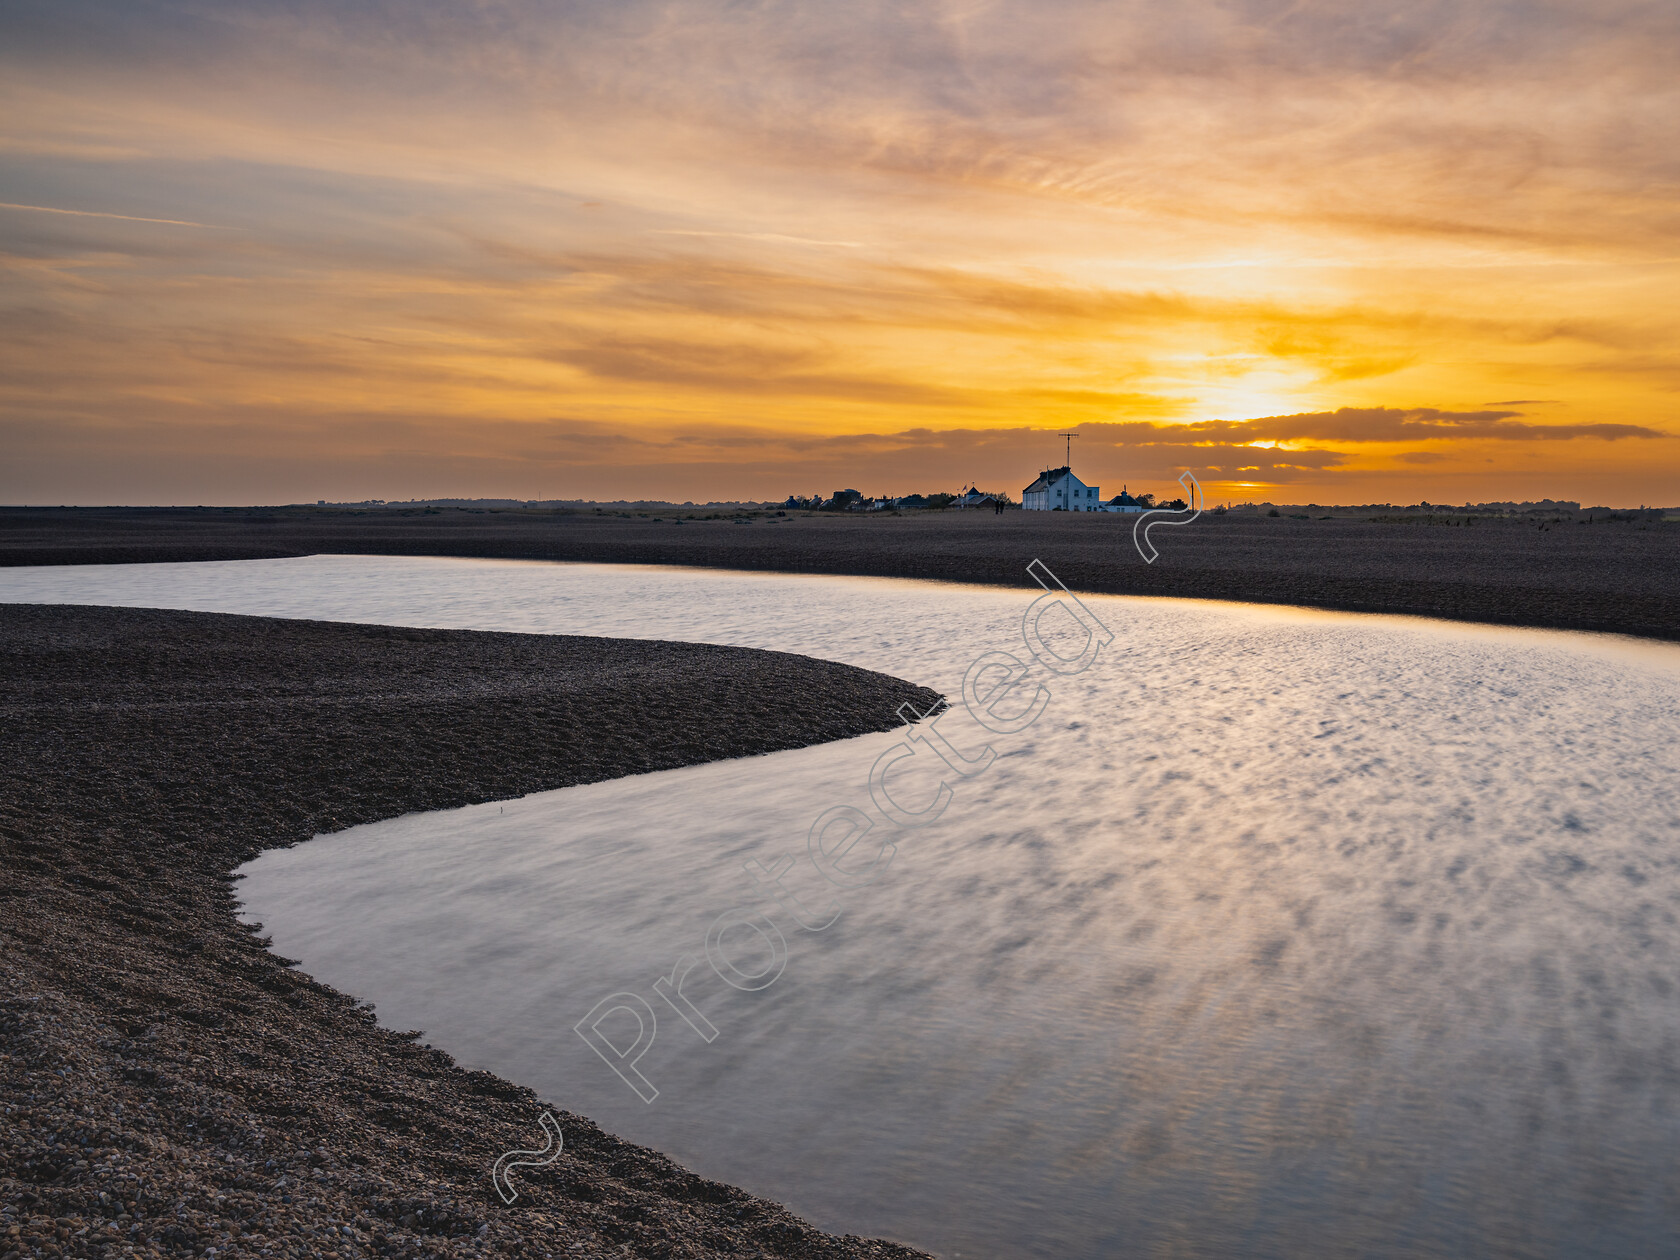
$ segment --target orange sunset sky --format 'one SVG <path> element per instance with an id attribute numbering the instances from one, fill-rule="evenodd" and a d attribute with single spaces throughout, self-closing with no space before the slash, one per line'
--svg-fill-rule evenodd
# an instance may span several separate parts
<path id="1" fill-rule="evenodd" d="M 1680 6 L 1674 3 L 1173 3 L 493 0 L 413 3 L 18 0 L 0 9 L 1 502 L 234 503 L 425 497 L 765 499 L 852 486 L 869 493 L 1024 487 L 1076 431 L 1074 468 L 1104 488 L 1163 491 L 1188 467 L 1216 499 L 1351 503 L 1566 498 L 1618 506 L 1680 502 Z"/>

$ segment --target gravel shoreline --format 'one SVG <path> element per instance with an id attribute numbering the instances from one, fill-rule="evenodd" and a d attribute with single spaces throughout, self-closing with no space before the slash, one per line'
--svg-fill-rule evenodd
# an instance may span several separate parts
<path id="1" fill-rule="evenodd" d="M 894 1244 L 821 1234 L 777 1205 L 695 1175 L 489 1073 L 465 1071 L 414 1035 L 379 1027 L 371 1010 L 299 972 L 235 917 L 234 868 L 262 851 L 363 822 L 634 773 L 800 746 L 892 727 L 904 699 L 925 707 L 935 693 L 880 674 L 788 654 L 686 644 L 391 628 L 137 609 L 0 604 L 0 1207 L 0 1260 L 39 1256 L 570 1256 L 910 1258 L 923 1254 Z M 559 1117 L 566 1143 L 556 1164 L 519 1173 L 519 1201 L 504 1208 L 488 1182 L 497 1155 L 544 1145 L 537 1117 L 547 1108 Z"/>
<path id="2" fill-rule="evenodd" d="M 665 564 L 757 570 L 917 578 L 1027 587 L 1026 564 L 1041 557 L 1071 589 L 1098 593 L 1206 598 L 1424 616 L 1499 624 L 1587 630 L 1680 640 L 1680 521 L 1605 515 L 1533 520 L 1452 516 L 1400 518 L 1343 515 L 1324 519 L 1205 513 L 1187 527 L 1158 528 L 1152 536 L 1162 558 L 1148 566 L 1133 548 L 1130 522 L 1114 516 L 1056 513 L 931 512 L 892 517 L 842 513 L 677 520 L 670 514 L 463 509 L 0 509 L 0 513 L 0 566 L 274 558 L 321 553 L 419 555 Z"/>

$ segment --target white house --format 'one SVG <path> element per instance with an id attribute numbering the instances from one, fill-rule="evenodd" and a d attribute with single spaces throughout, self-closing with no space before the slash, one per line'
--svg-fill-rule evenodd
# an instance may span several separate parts
<path id="1" fill-rule="evenodd" d="M 1073 475 L 1069 466 L 1044 471 L 1039 478 L 1022 492 L 1022 509 L 1029 510 L 1097 511 L 1102 507 L 1097 487 L 1086 485 Z"/>

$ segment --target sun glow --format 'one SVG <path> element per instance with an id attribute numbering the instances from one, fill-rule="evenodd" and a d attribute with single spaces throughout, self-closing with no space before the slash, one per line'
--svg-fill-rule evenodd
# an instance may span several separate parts
<path id="1" fill-rule="evenodd" d="M 1680 315 L 1671 199 L 1649 179 L 1676 143 L 1663 32 L 1598 23 L 1587 5 L 1550 11 L 1563 43 L 1499 10 L 1461 18 L 1503 31 L 1499 74 L 1400 15 L 1382 42 L 1305 13 L 1238 30 L 1217 9 L 1004 4 L 975 11 L 956 40 L 933 4 L 867 18 L 835 6 L 547 8 L 510 0 L 494 23 L 465 9 L 434 27 L 384 23 L 330 1 L 310 19 L 232 3 L 187 32 L 123 18 L 136 58 L 87 44 L 74 1 L 8 43 L 0 149 L 12 206 L 0 206 L 8 336 L 0 345 L 4 495 L 184 499 L 360 498 L 433 493 L 695 498 L 779 496 L 826 482 L 1013 483 L 1055 455 L 1057 431 L 1082 432 L 1075 455 L 1091 478 L 1166 491 L 1185 467 L 1209 478 L 1254 460 L 1264 485 L 1320 501 L 1552 497 L 1660 502 L 1677 497 Z"/>

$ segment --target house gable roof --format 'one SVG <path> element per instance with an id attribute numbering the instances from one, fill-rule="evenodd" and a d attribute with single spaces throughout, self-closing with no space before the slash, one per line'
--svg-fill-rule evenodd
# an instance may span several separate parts
<path id="1" fill-rule="evenodd" d="M 1024 494 L 1047 489 L 1065 478 L 1072 477 L 1071 469 L 1068 465 L 1063 467 L 1047 470 L 1039 475 L 1037 479 L 1023 491 Z"/>

